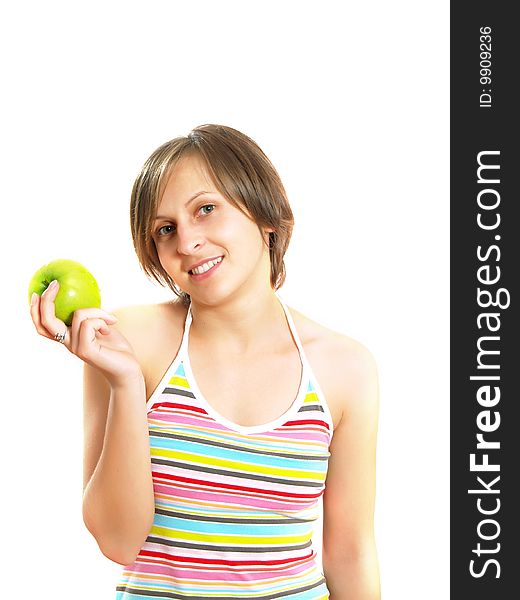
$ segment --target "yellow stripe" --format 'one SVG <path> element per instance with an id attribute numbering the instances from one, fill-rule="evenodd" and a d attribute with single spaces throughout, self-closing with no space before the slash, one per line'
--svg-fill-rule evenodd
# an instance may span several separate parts
<path id="1" fill-rule="evenodd" d="M 305 440 L 304 441 L 296 440 L 288 437 L 288 442 L 296 446 L 301 446 L 308 454 L 316 456 L 329 456 L 327 442 L 321 442 L 313 441 L 313 448 L 309 448 L 309 441 Z M 214 429 L 191 426 L 191 430 L 186 431 L 188 435 L 197 435 L 197 441 L 204 440 L 222 442 L 222 436 L 214 436 Z M 294 448 L 288 448 L 287 444 L 283 445 L 283 437 L 276 440 L 277 446 L 273 446 L 273 442 L 272 438 L 262 438 L 268 442 L 264 447 L 269 451 L 274 451 L 291 455 L 295 454 Z M 171 426 L 165 425 L 163 419 L 153 419 L 153 417 L 149 417 L 149 422 L 153 427 L 153 432 L 158 432 L 171 433 Z M 240 450 L 257 449 L 263 450 L 264 446 L 258 444 L 248 443 L 246 440 L 235 437 L 229 440 L 230 443 L 237 442 L 240 444 Z M 255 436 L 255 441 L 261 442 L 261 437 Z M 320 451 L 316 453 L 316 449 Z"/>
<path id="2" fill-rule="evenodd" d="M 222 544 L 264 545 L 262 544 L 274 545 L 296 543 L 303 543 L 309 541 L 312 537 L 312 531 L 304 535 L 290 536 L 252 536 L 226 535 L 214 533 L 208 534 L 180 531 L 163 527 L 159 527 L 154 525 L 150 533 L 170 539 L 180 539 L 192 541 L 210 542 Z"/>
<path id="3" fill-rule="evenodd" d="M 161 457 L 179 460 L 183 462 L 189 462 L 193 464 L 200 464 L 245 472 L 274 475 L 274 476 L 285 477 L 303 478 L 317 480 L 325 480 L 326 473 L 322 472 L 305 471 L 293 469 L 280 468 L 251 464 L 212 457 L 208 457 L 190 453 L 158 448 L 151 448 L 151 455 L 155 457 Z"/>
<path id="4" fill-rule="evenodd" d="M 304 400 L 304 403 L 315 403 L 318 401 L 318 397 L 315 391 L 312 392 L 308 392 Z"/>
<path id="5" fill-rule="evenodd" d="M 186 378 L 181 377 L 177 376 L 173 376 L 169 381 L 168 384 L 170 385 L 174 385 L 180 387 L 188 388 L 189 390 L 189 385 L 186 379 Z"/>
<path id="6" fill-rule="evenodd" d="M 265 448 L 272 449 L 278 452 L 284 452 L 294 454 L 294 450 L 285 448 L 284 445 L 291 444 L 296 446 L 300 446 L 304 449 L 308 448 L 310 443 L 312 443 L 312 447 L 321 450 L 325 449 L 325 453 L 328 457 L 328 443 L 315 440 L 311 442 L 307 440 L 298 440 L 290 437 L 290 432 L 286 432 L 288 437 L 280 437 L 275 440 L 267 435 L 257 434 L 254 439 L 260 444 L 265 443 Z M 215 430 L 213 426 L 206 427 L 200 426 L 190 425 L 189 434 L 197 434 L 199 431 L 201 434 L 209 434 L 205 439 L 221 441 L 222 436 L 215 436 Z M 237 442 L 245 448 L 257 448 L 256 444 L 248 443 L 247 436 L 230 430 L 225 433 L 231 443 Z M 149 423 L 154 425 L 154 430 L 159 431 L 171 431 L 171 425 L 164 425 L 164 420 L 160 418 L 154 420 L 153 416 L 149 416 Z M 275 441 L 277 446 L 272 446 Z M 203 435 L 199 436 L 203 439 Z M 162 425 L 162 427 L 156 425 Z"/>

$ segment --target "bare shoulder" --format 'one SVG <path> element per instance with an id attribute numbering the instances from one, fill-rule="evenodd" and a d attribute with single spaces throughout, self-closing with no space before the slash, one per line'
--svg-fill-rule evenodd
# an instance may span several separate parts
<path id="1" fill-rule="evenodd" d="M 182 322 L 183 314 L 186 315 L 186 310 L 179 301 L 156 304 L 123 306 L 111 312 L 118 318 L 117 327 L 128 339 L 132 345 L 139 346 L 142 342 L 146 343 L 147 338 L 162 330 L 166 327 L 170 328 L 175 326 Z"/>
<path id="2" fill-rule="evenodd" d="M 119 308 L 111 312 L 118 318 L 116 326 L 129 342 L 133 349 L 141 366 L 145 378 L 148 397 L 158 383 L 176 355 L 182 339 L 183 328 L 187 309 L 179 300 L 169 302 L 144 305 L 132 305 Z"/>
<path id="3" fill-rule="evenodd" d="M 290 311 L 301 339 L 307 357 L 313 371 L 327 399 L 336 429 L 343 417 L 360 412 L 378 413 L 378 373 L 376 361 L 371 351 L 361 342 L 351 337 L 328 328 L 291 308 Z"/>

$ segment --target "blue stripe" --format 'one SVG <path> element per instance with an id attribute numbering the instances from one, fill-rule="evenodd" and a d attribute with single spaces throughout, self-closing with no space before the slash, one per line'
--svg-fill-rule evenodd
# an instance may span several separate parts
<path id="1" fill-rule="evenodd" d="M 158 431 L 167 429 L 170 433 L 182 433 L 183 436 L 189 436 L 200 439 L 202 443 L 207 439 L 211 441 L 222 442 L 224 437 L 222 432 L 208 429 L 203 432 L 204 438 L 201 437 L 201 431 L 187 424 L 180 425 L 173 422 L 166 425 L 155 425 L 150 427 L 152 435 L 154 429 Z M 255 438 L 250 440 L 252 448 L 251 449 L 260 451 L 265 450 L 268 452 L 288 452 L 294 454 L 296 449 L 289 449 L 285 438 L 273 438 L 271 440 L 264 442 Z M 243 445 L 239 449 L 247 452 L 249 448 L 247 447 L 243 438 L 239 439 L 235 439 L 231 436 L 235 433 L 229 430 L 225 438 L 226 443 L 233 444 L 238 446 Z M 310 447 L 305 446 L 304 453 L 308 455 L 324 456 L 324 450 L 320 447 Z M 318 418 L 323 418 L 323 413 L 319 412 Z M 305 418 L 310 418 L 309 413 L 306 413 Z M 290 444 L 294 440 L 289 440 Z"/>
<path id="2" fill-rule="evenodd" d="M 309 533 L 313 527 L 313 523 L 304 523 L 268 524 L 219 523 L 214 523 L 206 521 L 201 522 L 193 520 L 163 515 L 156 513 L 154 519 L 154 525 L 161 527 L 189 532 L 228 535 L 265 536 L 280 536 L 280 542 L 283 542 L 284 537 L 295 535 L 304 535 Z"/>
<path id="3" fill-rule="evenodd" d="M 286 458 L 268 455 L 248 453 L 246 449 L 242 450 L 233 450 L 204 444 L 204 442 L 198 443 L 169 438 L 159 437 L 154 437 L 153 430 L 150 430 L 150 447 L 165 450 L 172 450 L 191 453 L 197 455 L 222 459 L 224 460 L 256 465 L 273 467 L 283 469 L 295 469 L 320 473 L 324 473 L 327 469 L 327 465 L 326 461 L 311 461 L 298 458 Z"/>

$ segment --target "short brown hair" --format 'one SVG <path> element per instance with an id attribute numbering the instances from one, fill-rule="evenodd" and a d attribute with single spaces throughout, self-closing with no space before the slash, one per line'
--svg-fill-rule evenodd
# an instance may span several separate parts
<path id="1" fill-rule="evenodd" d="M 217 189 L 228 201 L 241 210 L 259 226 L 273 229 L 269 234 L 269 249 L 271 269 L 271 286 L 275 289 L 280 288 L 286 277 L 284 258 L 292 233 L 294 218 L 281 179 L 271 162 L 257 144 L 249 137 L 233 128 L 221 125 L 207 124 L 195 128 L 186 136 L 177 137 L 156 149 L 147 160 L 134 183 L 131 195 L 130 214 L 133 243 L 141 266 L 147 275 L 173 291 L 185 301 L 189 301 L 189 296 L 181 291 L 160 263 L 152 234 L 154 222 L 161 197 L 169 175 L 182 156 L 196 156 L 201 159 Z"/>

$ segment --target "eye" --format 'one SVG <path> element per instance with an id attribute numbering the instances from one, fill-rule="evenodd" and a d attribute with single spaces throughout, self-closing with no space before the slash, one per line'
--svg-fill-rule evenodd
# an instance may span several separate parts
<path id="1" fill-rule="evenodd" d="M 209 204 L 203 206 L 198 210 L 202 212 L 203 215 L 211 214 L 210 213 L 214 211 L 215 205 Z"/>
<path id="2" fill-rule="evenodd" d="M 164 225 L 157 230 L 157 235 L 160 236 L 164 236 L 174 232 L 174 225 Z"/>

